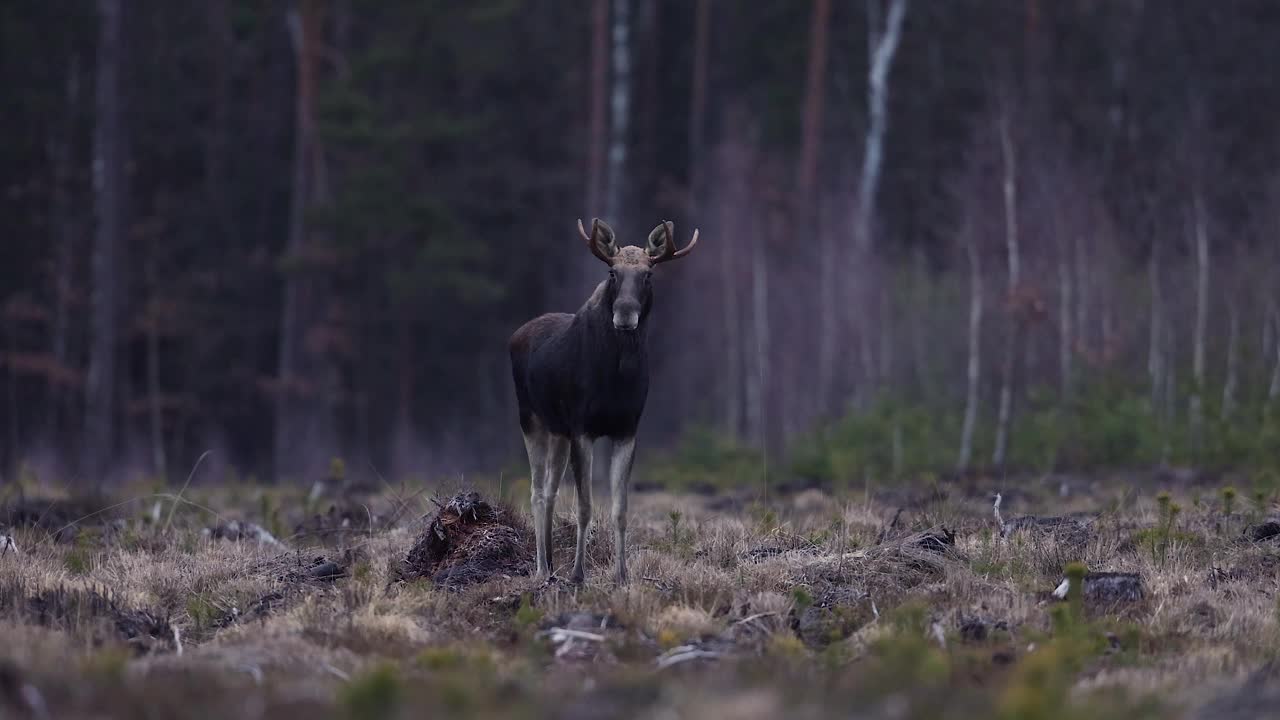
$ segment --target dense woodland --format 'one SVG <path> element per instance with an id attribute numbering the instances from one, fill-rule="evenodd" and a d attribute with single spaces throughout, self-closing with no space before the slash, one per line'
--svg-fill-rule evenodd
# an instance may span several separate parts
<path id="1" fill-rule="evenodd" d="M 642 441 L 703 465 L 737 461 L 745 472 L 837 479 L 874 474 L 1012 467 L 1039 470 L 1168 463 L 1273 468 L 1280 451 L 1280 44 L 1280 5 L 1272 0 L 476 0 L 106 0 L 66 2 L 15 0 L 0 4 L 0 213 L 5 227 L 0 264 L 0 476 L 38 471 L 88 483 L 137 473 L 181 478 L 204 449 L 226 467 L 262 477 L 300 478 L 337 455 L 399 475 L 492 471 L 520 455 L 505 340 L 537 312 L 576 309 L 604 274 L 577 237 L 576 219 L 600 216 L 636 245 L 659 220 L 673 219 L 679 242 L 701 229 L 698 251 L 657 274 L 653 379 Z"/>

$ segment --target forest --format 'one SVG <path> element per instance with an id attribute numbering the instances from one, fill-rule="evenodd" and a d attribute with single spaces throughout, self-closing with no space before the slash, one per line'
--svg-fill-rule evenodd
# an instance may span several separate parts
<path id="1" fill-rule="evenodd" d="M 1275 716 L 1280 694 L 1280 1 L 1269 0 L 8 0 L 0 3 L 0 713 L 0 718 L 544 719 L 1228 720 Z M 585 308 L 578 325 L 561 316 L 518 330 L 541 313 Z"/>
<path id="2" fill-rule="evenodd" d="M 337 456 L 395 477 L 494 472 L 522 458 L 505 347 L 512 330 L 541 311 L 574 311 L 604 276 L 577 238 L 576 219 L 606 218 L 628 245 L 668 218 L 681 239 L 700 229 L 700 251 L 656 278 L 652 390 L 641 442 L 667 453 L 656 479 L 678 484 L 713 471 L 739 482 L 846 482 L 923 473 L 1169 466 L 1235 468 L 1274 474 L 1280 443 L 1280 308 L 1274 275 L 1280 261 L 1280 44 L 1280 5 L 1269 1 L 1037 0 L 592 0 L 412 0 L 102 0 L 64 4 L 17 0 L 0 6 L 0 212 L 6 224 L 0 273 L 0 475 L 46 474 L 90 485 L 138 476 L 180 479 L 204 450 L 223 470 L 278 481 L 315 476 Z"/>

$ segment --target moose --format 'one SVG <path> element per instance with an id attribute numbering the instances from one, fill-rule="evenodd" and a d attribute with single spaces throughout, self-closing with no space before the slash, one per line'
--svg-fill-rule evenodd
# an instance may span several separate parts
<path id="1" fill-rule="evenodd" d="M 594 441 L 605 437 L 611 441 L 609 474 L 612 496 L 612 518 L 615 524 L 615 577 L 619 584 L 627 582 L 625 550 L 629 480 L 633 465 L 636 433 L 648 392 L 647 324 L 653 303 L 651 277 L 656 265 L 686 256 L 698 242 L 696 229 L 688 245 L 676 251 L 673 222 L 665 221 L 651 231 L 645 248 L 617 245 L 613 229 L 596 217 L 588 234 L 579 219 L 577 230 L 594 256 L 610 267 L 608 276 L 575 314 L 549 312 L 522 325 L 510 339 L 509 348 L 522 432 L 531 470 L 531 502 L 535 533 L 537 578 L 549 579 L 552 575 L 552 522 L 558 489 L 567 465 L 572 470 L 578 496 L 576 549 L 570 582 L 584 582 L 587 533 L 591 518 L 591 470 Z"/>

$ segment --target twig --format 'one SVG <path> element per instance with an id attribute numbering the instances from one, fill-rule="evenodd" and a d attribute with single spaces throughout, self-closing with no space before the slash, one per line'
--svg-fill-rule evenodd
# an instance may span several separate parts
<path id="1" fill-rule="evenodd" d="M 344 681 L 348 681 L 351 679 L 349 674 L 327 662 L 323 662 L 322 665 L 323 669 L 338 678 Z"/>
<path id="2" fill-rule="evenodd" d="M 682 663 L 699 659 L 720 659 L 723 655 L 717 652 L 702 650 L 690 645 L 674 648 L 656 659 L 657 669 L 661 670 Z"/>
<path id="3" fill-rule="evenodd" d="M 181 639 L 179 627 L 176 625 L 172 625 L 172 632 L 175 645 L 176 656 L 181 657 L 184 651 L 183 645 Z"/>
<path id="4" fill-rule="evenodd" d="M 550 638 L 553 643 L 559 643 L 569 639 L 580 640 L 594 642 L 603 642 L 606 640 L 605 636 L 595 633 L 584 631 L 565 628 L 554 627 L 541 633 Z"/>
<path id="5" fill-rule="evenodd" d="M 211 450 L 206 450 L 197 460 L 182 487 L 176 496 L 180 500 L 185 491 L 193 478 L 195 473 L 207 456 L 211 454 Z M 175 501 L 170 510 L 164 528 L 164 532 L 168 532 L 171 526 L 172 520 L 178 503 Z"/>
<path id="6" fill-rule="evenodd" d="M 734 622 L 733 625 L 737 625 L 746 623 L 770 616 L 776 616 L 778 613 L 774 611 L 763 612 L 752 615 Z"/>

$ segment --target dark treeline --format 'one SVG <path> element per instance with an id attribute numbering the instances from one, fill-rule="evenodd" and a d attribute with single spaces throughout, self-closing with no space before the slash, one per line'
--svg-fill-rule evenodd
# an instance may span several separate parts
<path id="1" fill-rule="evenodd" d="M 824 454 L 813 473 L 928 466 L 1065 465 L 1099 460 L 1069 449 L 1097 421 L 1154 428 L 1123 461 L 1193 459 L 1208 448 L 1276 454 L 1280 380 L 1280 320 L 1274 276 L 1280 256 L 1280 5 L 1270 0 L 1152 2 L 1148 0 L 581 0 L 290 0 L 15 2 L 0 5 L 0 213 L 5 225 L 0 273 L 0 438 L 6 476 L 28 463 L 91 481 L 108 470 L 177 475 L 203 450 L 262 476 L 299 477 L 334 455 L 368 459 L 397 473 L 494 468 L 519 454 L 505 340 L 537 312 L 576 309 L 602 274 L 575 231 L 576 218 L 603 217 L 634 245 L 660 220 L 674 219 L 680 239 L 701 228 L 700 251 L 657 279 L 653 384 L 644 442 L 671 446 L 687 435 L 808 457 L 881 418 L 863 439 L 886 463 Z"/>

